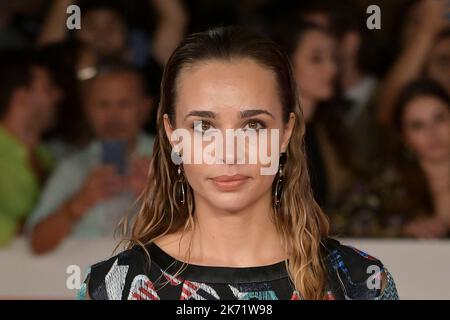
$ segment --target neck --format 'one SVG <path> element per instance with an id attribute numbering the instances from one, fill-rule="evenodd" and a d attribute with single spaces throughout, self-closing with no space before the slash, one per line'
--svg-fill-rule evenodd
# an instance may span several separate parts
<path id="1" fill-rule="evenodd" d="M 422 161 L 420 164 L 424 171 L 431 188 L 434 191 L 442 190 L 442 188 L 450 188 L 450 163 L 449 159 L 443 159 L 440 161 Z"/>
<path id="2" fill-rule="evenodd" d="M 25 115 L 13 114 L 9 114 L 3 119 L 2 124 L 5 129 L 13 136 L 22 143 L 29 149 L 34 149 L 40 144 L 41 140 L 41 132 L 37 126 L 33 124 L 33 121 L 29 121 Z"/>
<path id="3" fill-rule="evenodd" d="M 315 110 L 317 103 L 314 99 L 305 95 L 301 96 L 300 97 L 300 102 L 304 117 L 306 122 L 310 122 L 312 119 L 314 115 Z"/>
<path id="4" fill-rule="evenodd" d="M 240 267 L 272 264 L 287 258 L 282 246 L 279 234 L 270 218 L 272 213 L 271 200 L 271 195 L 269 194 L 250 206 L 238 212 L 231 212 L 215 208 L 209 203 L 201 199 L 196 199 L 195 220 L 195 227 L 192 236 L 191 263 L 196 264 L 211 265 L 234 266 Z"/>

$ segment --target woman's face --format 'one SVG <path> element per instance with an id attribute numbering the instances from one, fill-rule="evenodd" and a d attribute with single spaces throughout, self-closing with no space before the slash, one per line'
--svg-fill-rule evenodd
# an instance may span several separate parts
<path id="1" fill-rule="evenodd" d="M 233 61 L 209 61 L 184 68 L 177 79 L 175 115 L 175 128 L 189 130 L 191 142 L 195 136 L 205 137 L 217 133 L 226 136 L 226 129 L 234 129 L 256 137 L 259 152 L 273 156 L 279 157 L 278 153 L 286 150 L 288 141 L 293 128 L 295 118 L 292 113 L 288 124 L 283 123 L 282 110 L 275 74 L 267 68 L 263 67 L 249 59 L 237 59 Z M 271 166 L 263 164 L 259 154 L 255 162 L 249 163 L 251 150 L 248 138 L 240 150 L 242 154 L 238 153 L 237 138 L 233 147 L 225 137 L 221 156 L 219 151 L 205 151 L 209 142 L 202 142 L 203 151 L 215 159 L 216 163 L 193 163 L 193 154 L 200 152 L 193 142 L 190 154 L 192 164 L 183 163 L 183 169 L 188 182 L 194 193 L 195 201 L 204 201 L 211 207 L 230 212 L 238 212 L 253 204 L 264 197 L 270 198 L 272 184 L 277 167 L 272 175 L 261 175 L 261 168 Z M 274 140 L 267 139 L 267 147 L 260 146 L 261 138 L 257 135 L 266 128 L 269 134 L 277 131 L 280 135 Z M 174 129 L 170 126 L 167 116 L 164 121 L 166 133 L 170 138 Z M 245 163 L 237 163 L 243 159 L 242 153 L 245 157 Z M 187 151 L 183 150 L 181 155 L 186 156 Z"/>
<path id="2" fill-rule="evenodd" d="M 431 51 L 428 60 L 426 72 L 428 76 L 432 79 L 436 81 L 450 94 L 450 36 L 437 42 Z"/>
<path id="3" fill-rule="evenodd" d="M 404 138 L 407 144 L 420 161 L 440 161 L 450 158 L 450 115 L 449 106 L 439 99 L 432 96 L 422 96 L 411 100 L 405 108 L 403 115 L 403 132 Z"/>
<path id="4" fill-rule="evenodd" d="M 331 98 L 334 93 L 334 85 L 337 69 L 335 58 L 335 42 L 332 37 L 320 31 L 310 31 L 304 35 L 292 57 L 295 77 L 299 87 L 301 95 L 317 101 L 322 101 Z"/>

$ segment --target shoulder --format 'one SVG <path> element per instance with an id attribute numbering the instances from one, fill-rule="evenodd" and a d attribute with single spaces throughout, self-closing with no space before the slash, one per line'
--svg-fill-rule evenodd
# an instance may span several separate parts
<path id="1" fill-rule="evenodd" d="M 94 144 L 92 143 L 79 150 L 73 152 L 69 155 L 58 161 L 58 162 L 48 181 L 54 183 L 60 182 L 65 185 L 68 179 L 72 182 L 70 185 L 74 186 L 75 189 L 82 183 L 89 172 L 99 161 L 99 156 Z"/>
<path id="2" fill-rule="evenodd" d="M 41 144 L 38 148 L 37 153 L 38 151 L 38 154 L 39 160 L 44 167 L 45 170 L 49 171 L 54 167 L 56 163 L 55 159 L 50 150 L 45 144 Z"/>
<path id="3" fill-rule="evenodd" d="M 383 268 L 383 263 L 377 258 L 355 247 L 343 244 L 337 240 L 331 238 L 327 238 L 324 242 L 324 246 L 326 257 L 332 264 L 333 266 L 337 267 L 345 265 L 349 271 L 356 279 L 360 279 L 365 277 L 366 273 L 365 269 L 370 266 L 376 266 Z"/>
<path id="4" fill-rule="evenodd" d="M 324 241 L 325 262 L 329 274 L 330 290 L 345 299 L 383 299 L 388 295 L 397 296 L 396 289 L 392 277 L 384 265 L 380 260 L 365 252 L 352 246 L 344 245 L 334 239 L 329 238 Z"/>
<path id="5" fill-rule="evenodd" d="M 59 162 L 46 181 L 36 204 L 29 218 L 26 223 L 26 228 L 27 232 L 31 231 L 35 225 L 58 209 L 68 198 L 74 194 L 83 183 L 90 168 L 88 163 L 84 157 L 82 151 L 79 151 L 64 159 Z"/>
<path id="6" fill-rule="evenodd" d="M 100 144 L 98 141 L 94 141 L 89 144 L 78 150 L 75 150 L 60 160 L 62 161 L 58 162 L 63 166 L 69 167 L 74 166 L 85 167 L 91 164 L 91 162 L 100 160 Z"/>
<path id="7" fill-rule="evenodd" d="M 94 264 L 90 268 L 84 284 L 84 289 L 88 294 L 90 299 L 99 300 L 115 300 L 126 299 L 125 292 L 129 292 L 129 287 L 134 278 L 140 274 L 148 274 L 149 270 L 149 257 L 141 246 L 136 245 L 132 248 L 124 251 L 112 257 Z"/>
<path id="8" fill-rule="evenodd" d="M 16 140 L 8 133 L 4 127 L 0 124 L 0 155 L 1 155 L 0 159 L 2 159 L 5 157 L 10 156 L 12 152 L 10 151 L 12 150 L 23 149 L 20 145 L 17 140 Z"/>

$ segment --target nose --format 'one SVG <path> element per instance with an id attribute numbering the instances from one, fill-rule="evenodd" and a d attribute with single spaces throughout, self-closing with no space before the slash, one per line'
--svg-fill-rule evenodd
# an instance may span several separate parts
<path id="1" fill-rule="evenodd" d="M 223 137 L 222 142 L 223 140 L 223 146 L 217 146 L 222 149 L 222 155 L 219 155 L 219 159 L 217 159 L 219 163 L 226 164 L 235 164 L 244 163 L 245 157 L 246 147 L 245 142 L 237 138 L 237 134 L 236 130 L 232 129 L 227 129 L 224 134 L 222 130 Z"/>

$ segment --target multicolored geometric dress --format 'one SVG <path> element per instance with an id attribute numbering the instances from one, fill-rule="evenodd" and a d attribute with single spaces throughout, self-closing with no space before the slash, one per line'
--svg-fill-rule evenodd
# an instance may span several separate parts
<path id="1" fill-rule="evenodd" d="M 284 261 L 272 265 L 252 267 L 217 267 L 186 264 L 172 257 L 153 243 L 146 246 L 149 257 L 141 246 L 136 246 L 113 257 L 92 266 L 78 294 L 78 299 L 85 299 L 88 295 L 90 299 L 99 300 L 211 300 L 298 300 L 302 299 L 289 277 Z M 324 243 L 324 261 L 328 271 L 328 278 L 326 296 L 328 300 L 345 299 L 394 300 L 399 298 L 392 276 L 379 260 L 355 248 L 343 245 L 332 239 L 327 239 Z M 383 272 L 387 281 L 383 290 L 381 284 Z"/>

